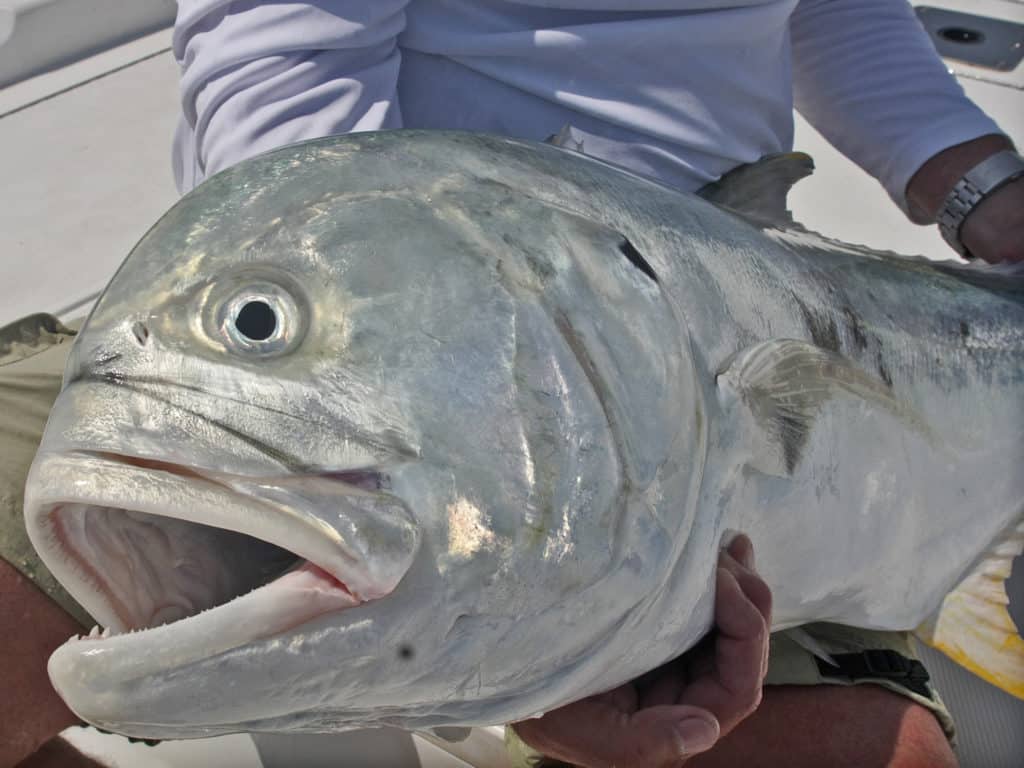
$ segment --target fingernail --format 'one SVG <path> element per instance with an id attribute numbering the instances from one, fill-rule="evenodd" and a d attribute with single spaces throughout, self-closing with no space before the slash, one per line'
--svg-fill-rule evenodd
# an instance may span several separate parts
<path id="1" fill-rule="evenodd" d="M 738 534 L 730 543 L 728 552 L 746 568 L 752 570 L 754 567 L 753 545 L 749 538 L 742 534 Z"/>
<path id="2" fill-rule="evenodd" d="M 747 537 L 742 534 L 737 534 L 732 540 L 726 550 L 733 559 L 745 568 L 752 570 L 754 569 L 754 543 Z"/>
<path id="3" fill-rule="evenodd" d="M 743 565 L 750 570 L 755 570 L 755 561 L 752 543 L 748 543 L 745 548 L 742 560 Z"/>
<path id="4" fill-rule="evenodd" d="M 683 742 L 683 750 L 685 754 L 693 754 L 708 750 L 715 744 L 718 738 L 718 729 L 715 723 L 707 719 L 699 717 L 690 717 L 676 723 L 676 729 Z"/>

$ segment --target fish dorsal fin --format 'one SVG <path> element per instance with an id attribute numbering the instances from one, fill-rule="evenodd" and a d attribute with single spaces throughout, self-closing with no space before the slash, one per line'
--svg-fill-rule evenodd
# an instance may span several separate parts
<path id="1" fill-rule="evenodd" d="M 1024 640 L 1008 609 L 1009 601 L 1005 585 L 1011 574 L 1014 558 L 1024 553 L 1024 513 L 998 536 L 973 569 L 943 601 L 938 611 L 914 631 L 920 639 L 949 656 L 954 661 L 1017 698 L 1024 699 Z"/>
<path id="2" fill-rule="evenodd" d="M 906 403 L 899 400 L 887 383 L 862 369 L 855 363 L 839 354 L 805 341 L 792 339 L 771 339 L 740 351 L 723 367 L 715 380 L 727 408 L 739 406 L 749 419 L 749 427 L 743 430 L 749 441 L 749 465 L 766 474 L 782 477 L 792 476 L 800 460 L 811 431 L 825 405 L 836 397 L 854 398 L 864 409 L 888 414 L 919 434 L 931 438 L 930 432 L 918 414 Z"/>
<path id="3" fill-rule="evenodd" d="M 742 165 L 730 171 L 714 182 L 708 184 L 699 190 L 697 194 L 709 201 L 732 210 L 758 226 L 765 227 L 783 228 L 795 224 L 787 205 L 787 196 L 794 184 L 812 174 L 814 167 L 813 159 L 802 151 L 768 155 L 753 163 Z"/>
<path id="4" fill-rule="evenodd" d="M 551 134 L 543 143 L 584 154 L 584 141 L 575 128 L 571 124 L 567 123 L 555 134 Z"/>

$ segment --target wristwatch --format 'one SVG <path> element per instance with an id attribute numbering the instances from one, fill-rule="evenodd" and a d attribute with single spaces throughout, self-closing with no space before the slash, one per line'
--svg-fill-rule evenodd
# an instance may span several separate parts
<path id="1" fill-rule="evenodd" d="M 1005 185 L 1024 176 L 1024 157 L 1010 150 L 1003 150 L 992 155 L 968 171 L 956 184 L 945 200 L 938 216 L 938 226 L 945 241 L 962 256 L 969 259 L 973 257 L 961 241 L 960 234 L 964 221 L 970 213 L 980 202 Z"/>

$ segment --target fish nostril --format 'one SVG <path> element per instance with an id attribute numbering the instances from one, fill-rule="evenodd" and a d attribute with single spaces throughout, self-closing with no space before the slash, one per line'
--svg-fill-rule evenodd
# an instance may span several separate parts
<path id="1" fill-rule="evenodd" d="M 149 331 L 147 326 L 141 322 L 135 322 L 132 327 L 132 332 L 136 340 L 140 346 L 145 346 L 149 339 Z"/>

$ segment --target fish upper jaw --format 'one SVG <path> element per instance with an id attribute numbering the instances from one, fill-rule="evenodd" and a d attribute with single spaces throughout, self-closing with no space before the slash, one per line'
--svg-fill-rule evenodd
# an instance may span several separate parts
<path id="1" fill-rule="evenodd" d="M 372 478 L 372 473 L 339 473 L 326 477 L 251 478 L 198 471 L 125 456 L 74 452 L 39 454 L 30 472 L 26 493 L 26 521 L 31 539 L 48 567 L 93 616 L 117 634 L 94 632 L 93 639 L 69 642 L 56 652 L 51 663 L 52 681 L 74 710 L 89 720 L 96 676 L 133 679 L 166 671 L 259 640 L 283 636 L 296 627 L 331 612 L 352 609 L 392 593 L 413 562 L 420 542 L 420 531 L 402 502 L 389 494 L 360 488 L 341 479 Z"/>

